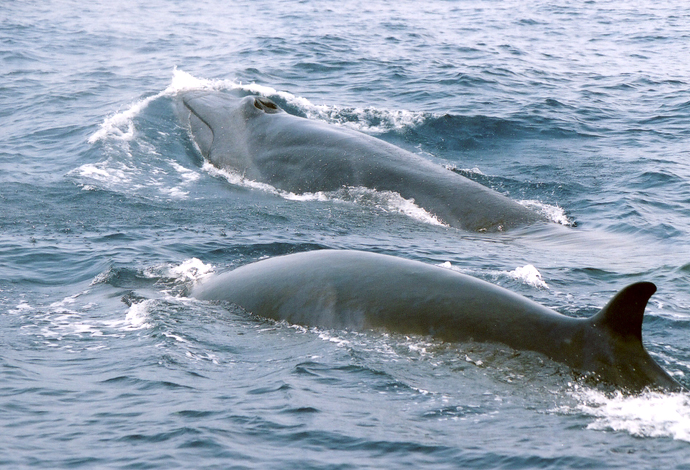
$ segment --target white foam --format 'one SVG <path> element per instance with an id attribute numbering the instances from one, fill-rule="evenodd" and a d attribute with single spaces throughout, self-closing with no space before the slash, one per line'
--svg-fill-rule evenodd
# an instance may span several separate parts
<path id="1" fill-rule="evenodd" d="M 448 261 L 441 263 L 437 266 L 464 274 L 470 275 L 476 277 L 477 275 L 470 269 L 457 266 Z M 494 272 L 494 274 L 502 274 L 502 272 Z"/>
<path id="2" fill-rule="evenodd" d="M 18 314 L 23 313 L 34 310 L 34 308 L 25 301 L 21 301 L 15 308 L 16 309 L 10 309 L 7 313 L 14 314 Z"/>
<path id="3" fill-rule="evenodd" d="M 119 309 L 107 318 L 102 318 L 99 313 L 100 309 L 98 303 L 85 301 L 90 298 L 90 286 L 88 289 L 45 305 L 32 306 L 22 300 L 15 309 L 7 311 L 12 314 L 25 314 L 29 322 L 21 328 L 24 334 L 35 334 L 48 340 L 47 345 L 72 350 L 76 348 L 101 349 L 108 347 L 102 343 L 75 343 L 74 338 L 91 337 L 121 337 L 128 332 L 152 328 L 157 324 L 164 324 L 152 315 L 163 305 L 170 303 L 186 306 L 193 304 L 197 300 L 179 296 L 179 284 L 189 284 L 202 279 L 214 272 L 214 267 L 195 258 L 191 258 L 177 265 L 168 264 L 146 270 L 141 274 L 154 278 L 166 277 L 174 279 L 172 284 L 166 279 L 163 283 L 172 287 L 161 291 L 162 295 L 152 299 L 138 300 L 122 311 Z M 111 272 L 110 270 L 100 274 L 91 282 L 91 286 L 95 286 L 106 281 Z"/>
<path id="4" fill-rule="evenodd" d="M 391 191 L 378 191 L 374 189 L 363 187 L 346 187 L 333 191 L 321 191 L 312 193 L 308 192 L 299 194 L 280 190 L 268 184 L 255 181 L 246 178 L 242 175 L 231 171 L 219 169 L 206 161 L 201 168 L 213 176 L 222 177 L 232 184 L 248 188 L 261 190 L 281 197 L 287 200 L 298 201 L 317 201 L 321 202 L 330 201 L 354 203 L 360 205 L 377 208 L 386 212 L 395 212 L 403 214 L 420 221 L 433 225 L 448 226 L 435 216 L 414 203 L 414 199 L 403 198 L 399 193 Z"/>
<path id="5" fill-rule="evenodd" d="M 518 203 L 539 213 L 545 216 L 545 217 L 553 222 L 566 226 L 572 226 L 573 222 L 566 216 L 564 209 L 556 205 L 550 205 L 534 200 L 519 200 Z"/>
<path id="6" fill-rule="evenodd" d="M 627 396 L 620 394 L 610 397 L 598 391 L 585 389 L 573 392 L 573 396 L 578 400 L 577 410 L 595 418 L 593 422 L 588 425 L 588 429 L 623 431 L 639 437 L 666 437 L 690 442 L 690 398 L 687 394 L 648 392 L 638 396 Z"/>
<path id="7" fill-rule="evenodd" d="M 151 102 L 162 97 L 175 95 L 183 91 L 200 90 L 241 90 L 269 97 L 277 97 L 298 108 L 310 118 L 324 120 L 333 124 L 351 127 L 369 132 L 378 133 L 417 125 L 426 119 L 427 114 L 402 110 L 389 110 L 370 107 L 364 108 L 351 108 L 328 105 L 317 105 L 305 98 L 290 93 L 254 83 L 246 84 L 232 80 L 219 80 L 199 79 L 175 67 L 170 85 L 159 93 L 137 101 L 124 110 L 106 118 L 96 131 L 87 140 L 92 144 L 106 139 L 125 140 L 132 140 L 136 132 L 134 120 Z M 379 123 L 372 126 L 371 122 Z"/>
<path id="8" fill-rule="evenodd" d="M 573 222 L 566 216 L 564 209 L 557 205 L 549 205 L 536 200 L 520 200 L 516 202 L 532 210 L 541 214 L 553 222 L 567 226 L 572 226 Z M 461 173 L 482 176 L 486 176 L 478 167 L 460 169 L 454 164 L 443 164 L 444 168 Z"/>
<path id="9" fill-rule="evenodd" d="M 198 180 L 201 175 L 196 171 L 185 167 L 171 159 L 166 160 L 179 174 L 183 180 L 184 184 L 189 184 L 194 182 Z"/>
<path id="10" fill-rule="evenodd" d="M 482 361 L 478 359 L 473 359 L 471 358 L 467 355 L 465 355 L 465 361 L 476 365 L 478 366 L 482 366 L 484 364 L 483 361 Z"/>
<path id="11" fill-rule="evenodd" d="M 78 176 L 98 182 L 107 187 L 111 187 L 117 185 L 130 184 L 136 171 L 121 162 L 113 162 L 107 160 L 96 164 L 85 164 L 75 169 L 70 173 L 76 173 Z M 84 185 L 83 189 L 87 187 Z"/>
<path id="12" fill-rule="evenodd" d="M 202 170 L 206 171 L 212 176 L 223 178 L 231 184 L 252 189 L 258 189 L 273 194 L 280 195 L 281 193 L 278 189 L 268 184 L 262 183 L 245 178 L 244 176 L 238 173 L 220 169 L 216 167 L 207 161 L 205 161 L 202 166 Z"/>
<path id="13" fill-rule="evenodd" d="M 128 310 L 125 317 L 125 324 L 123 329 L 129 330 L 132 329 L 146 329 L 154 327 L 148 320 L 149 315 L 148 308 L 154 302 L 151 298 L 137 303 L 133 303 Z"/>
<path id="14" fill-rule="evenodd" d="M 514 279 L 534 287 L 547 289 L 549 288 L 547 284 L 543 279 L 541 274 L 535 266 L 529 264 L 522 267 L 518 267 L 512 271 L 489 271 L 488 274 L 497 277 L 504 276 L 508 276 Z M 441 267 L 465 274 L 476 276 L 472 271 L 464 268 L 460 268 L 451 264 L 449 261 L 444 262 L 437 265 Z"/>
<path id="15" fill-rule="evenodd" d="M 76 337 L 80 338 L 86 335 L 92 337 L 113 336 L 112 332 L 108 332 L 109 323 L 89 318 L 88 312 L 96 306 L 92 302 L 79 304 L 79 297 L 88 294 L 88 290 L 51 303 L 46 307 L 32 307 L 27 304 L 19 304 L 17 312 L 9 311 L 13 313 L 32 311 L 31 323 L 24 326 L 22 330 L 27 332 L 36 331 L 39 336 L 51 340 L 50 345 L 56 346 L 55 340 L 60 341 L 70 337 Z M 65 348 L 73 349 L 73 342 L 62 343 Z"/>
<path id="16" fill-rule="evenodd" d="M 345 187 L 338 190 L 329 192 L 308 193 L 299 196 L 302 198 L 312 198 L 315 200 L 329 200 L 349 202 L 364 206 L 374 207 L 385 212 L 400 213 L 419 221 L 433 225 L 446 226 L 441 220 L 421 207 L 415 204 L 414 199 L 407 199 L 403 197 L 398 193 L 393 191 L 378 191 L 374 189 L 363 187 Z"/>
<path id="17" fill-rule="evenodd" d="M 114 138 L 121 140 L 131 140 L 134 136 L 134 131 L 133 118 L 141 112 L 156 96 L 147 98 L 136 103 L 126 110 L 118 113 L 110 117 L 106 118 L 97 131 L 89 137 L 88 142 L 92 144 L 107 137 Z"/>
<path id="18" fill-rule="evenodd" d="M 172 276 L 178 280 L 186 282 L 197 282 L 206 278 L 215 272 L 215 269 L 213 265 L 204 263 L 200 260 L 196 258 L 192 258 L 183 262 L 179 265 L 171 267 L 169 271 Z"/>
<path id="19" fill-rule="evenodd" d="M 190 186 L 202 176 L 198 170 L 188 168 L 171 159 L 160 159 L 153 162 L 137 161 L 133 158 L 130 151 L 126 150 L 126 154 L 122 161 L 114 158 L 109 158 L 101 162 L 84 164 L 68 173 L 78 178 L 83 190 L 95 190 L 101 188 L 113 191 L 129 192 L 142 190 L 147 194 L 152 188 L 165 197 L 176 199 L 188 198 Z"/>
<path id="20" fill-rule="evenodd" d="M 179 187 L 174 187 L 170 188 L 161 188 L 160 191 L 171 198 L 176 199 L 185 199 L 189 195 L 189 191 L 186 191 Z"/>
<path id="21" fill-rule="evenodd" d="M 339 347 L 350 347 L 352 343 L 348 340 L 338 336 L 327 331 L 321 330 L 316 330 L 315 328 L 314 332 L 317 332 L 321 340 L 330 342 L 335 344 Z"/>
<path id="22" fill-rule="evenodd" d="M 66 306 L 75 304 L 77 300 L 83 293 L 79 293 L 74 295 L 66 297 L 60 301 L 52 302 L 49 307 L 57 310 L 64 309 Z"/>
<path id="23" fill-rule="evenodd" d="M 540 273 L 535 266 L 529 264 L 522 267 L 519 267 L 514 270 L 507 273 L 507 275 L 515 279 L 530 285 L 534 287 L 548 289 L 548 285 L 544 282 Z"/>
<path id="24" fill-rule="evenodd" d="M 453 171 L 461 172 L 461 173 L 478 175 L 482 176 L 486 175 L 477 167 L 474 167 L 470 169 L 465 168 L 465 169 L 458 168 L 457 165 L 453 164 L 444 164 L 443 166 L 447 169 Z"/>

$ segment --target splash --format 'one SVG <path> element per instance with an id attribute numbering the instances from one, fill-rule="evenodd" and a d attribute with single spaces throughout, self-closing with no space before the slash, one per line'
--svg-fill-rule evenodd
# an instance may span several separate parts
<path id="1" fill-rule="evenodd" d="M 573 221 L 568 218 L 563 208 L 557 205 L 546 204 L 536 200 L 520 200 L 516 202 L 532 210 L 541 214 L 551 221 L 562 225 L 569 226 L 573 226 Z M 469 168 L 458 168 L 456 164 L 442 164 L 445 168 L 465 176 L 488 176 L 477 167 Z"/>
<path id="2" fill-rule="evenodd" d="M 556 205 L 550 205 L 534 200 L 519 200 L 518 203 L 541 214 L 551 221 L 566 226 L 573 226 L 573 221 L 569 219 L 565 213 L 564 209 Z"/>
<path id="3" fill-rule="evenodd" d="M 121 326 L 124 330 L 148 329 L 154 327 L 148 320 L 149 315 L 148 310 L 149 306 L 155 301 L 148 299 L 137 303 L 133 303 L 129 308 L 126 314 L 124 322 Z"/>
<path id="4" fill-rule="evenodd" d="M 522 267 L 518 267 L 511 271 L 489 271 L 487 274 L 494 277 L 500 277 L 507 276 L 530 286 L 538 288 L 549 289 L 548 285 L 543 279 L 541 274 L 535 266 L 529 264 Z M 438 266 L 468 275 L 477 276 L 472 271 L 452 265 L 448 260 L 446 262 L 438 264 Z"/>
<path id="5" fill-rule="evenodd" d="M 522 267 L 519 267 L 514 270 L 507 273 L 507 275 L 515 279 L 532 286 L 538 288 L 549 289 L 548 285 L 544 282 L 540 273 L 535 266 L 529 264 Z"/>
<path id="6" fill-rule="evenodd" d="M 575 390 L 572 395 L 579 403 L 574 410 L 570 409 L 562 410 L 570 413 L 578 411 L 596 419 L 587 426 L 588 429 L 622 431 L 638 437 L 665 437 L 690 442 L 690 396 L 682 393 L 667 393 L 649 392 L 636 396 L 626 396 L 619 393 L 611 397 L 595 390 Z"/>
<path id="7" fill-rule="evenodd" d="M 170 275 L 179 281 L 188 282 L 198 282 L 208 277 L 216 271 L 213 265 L 203 263 L 202 261 L 196 258 L 192 258 L 187 260 L 176 266 L 171 267 L 169 270 Z"/>

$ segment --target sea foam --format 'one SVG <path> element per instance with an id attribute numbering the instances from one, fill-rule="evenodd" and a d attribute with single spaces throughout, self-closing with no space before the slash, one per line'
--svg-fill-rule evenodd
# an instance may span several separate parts
<path id="1" fill-rule="evenodd" d="M 248 179 L 236 172 L 220 169 L 207 162 L 201 168 L 213 176 L 222 177 L 232 184 L 252 189 L 256 189 L 277 195 L 287 200 L 298 201 L 319 201 L 324 202 L 328 201 L 352 203 L 367 207 L 372 207 L 385 212 L 395 212 L 400 213 L 419 221 L 433 225 L 448 226 L 434 215 L 417 205 L 413 199 L 406 199 L 396 192 L 392 191 L 381 191 L 364 187 L 345 187 L 332 191 L 307 192 L 298 194 L 277 189 L 271 185 Z"/>
<path id="2" fill-rule="evenodd" d="M 595 419 L 586 428 L 605 431 L 609 430 L 626 432 L 637 437 L 665 437 L 690 442 L 690 397 L 682 393 L 669 393 L 649 392 L 639 395 L 628 396 L 620 393 L 610 396 L 597 390 L 577 388 L 572 394 L 578 403 L 574 408 L 567 407 L 560 410 L 570 414 L 580 412 Z"/>

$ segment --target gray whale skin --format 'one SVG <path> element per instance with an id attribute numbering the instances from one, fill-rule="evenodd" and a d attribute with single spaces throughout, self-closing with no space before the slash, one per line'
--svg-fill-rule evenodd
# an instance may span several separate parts
<path id="1" fill-rule="evenodd" d="M 393 191 L 408 199 L 414 199 L 417 204 L 450 226 L 471 231 L 498 231 L 546 220 L 543 216 L 480 184 L 389 143 L 356 131 L 288 114 L 267 98 L 255 96 L 240 97 L 230 93 L 214 91 L 188 91 L 179 93 L 176 102 L 177 112 L 184 125 L 188 126 L 194 141 L 204 157 L 217 167 L 234 171 L 251 180 L 269 184 L 278 189 L 296 193 L 338 190 L 343 187 L 364 187 L 381 191 Z"/>
<path id="2" fill-rule="evenodd" d="M 384 329 L 405 334 L 430 335 L 449 342 L 471 341 L 501 343 L 515 349 L 536 351 L 596 380 L 628 392 L 640 392 L 647 388 L 679 391 L 684 389 L 654 361 L 642 344 L 642 322 L 647 301 L 657 289 L 653 283 L 641 282 L 626 286 L 597 314 L 589 318 L 574 318 L 562 315 L 513 292 L 470 276 L 437 266 L 387 255 L 345 250 L 318 250 L 262 260 L 213 277 L 194 288 L 190 295 L 202 300 L 228 301 L 253 314 L 290 323 L 334 329 Z"/>

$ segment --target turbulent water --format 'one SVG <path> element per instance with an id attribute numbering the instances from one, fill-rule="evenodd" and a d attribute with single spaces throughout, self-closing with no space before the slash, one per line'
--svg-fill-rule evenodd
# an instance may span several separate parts
<path id="1" fill-rule="evenodd" d="M 266 257 L 323 248 L 348 248 L 390 254 L 444 266 L 496 283 L 568 315 L 583 317 L 596 313 L 619 288 L 638 280 L 657 283 L 643 327 L 644 343 L 657 362 L 690 388 L 690 16 L 686 1 L 547 1 L 533 0 L 288 2 L 254 1 L 4 1 L 0 9 L 0 466 L 11 468 L 235 468 L 239 469 L 522 468 L 690 468 L 690 396 L 686 393 L 627 396 L 584 385 L 566 367 L 532 354 L 493 345 L 444 343 L 423 337 L 312 329 L 262 320 L 232 307 L 189 299 L 186 292 L 204 277 Z M 547 215 L 555 223 L 492 235 L 455 230 L 397 194 L 348 187 L 332 193 L 289 194 L 205 163 L 172 108 L 176 94 L 185 89 L 241 90 L 270 97 L 288 112 L 371 134 L 443 165 Z"/>

